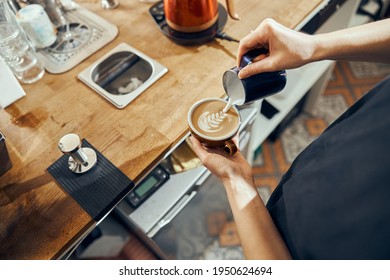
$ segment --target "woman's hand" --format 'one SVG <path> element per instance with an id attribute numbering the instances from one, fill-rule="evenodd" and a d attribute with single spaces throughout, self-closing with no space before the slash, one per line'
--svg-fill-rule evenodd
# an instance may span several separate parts
<path id="1" fill-rule="evenodd" d="M 234 155 L 228 156 L 222 149 L 216 148 L 207 148 L 202 145 L 195 137 L 191 136 L 190 140 L 192 144 L 192 148 L 199 158 L 204 166 L 212 173 L 216 176 L 223 182 L 228 182 L 239 177 L 243 178 L 247 182 L 252 184 L 253 182 L 252 169 L 250 165 L 243 156 L 239 150 Z M 237 135 L 233 140 L 238 147 Z"/>
<path id="2" fill-rule="evenodd" d="M 239 73 L 239 78 L 245 78 L 258 73 L 282 70 L 296 68 L 311 62 L 323 60 L 340 60 L 365 61 L 390 63 L 390 19 L 385 19 L 349 28 L 326 33 L 321 33 L 314 35 L 310 35 L 300 32 L 295 31 L 284 26 L 271 19 L 266 19 L 252 32 L 241 40 L 238 48 L 237 61 L 238 66 L 243 55 L 249 51 L 258 48 L 264 48 L 268 50 L 268 55 L 261 55 L 254 59 L 252 63 L 242 69 Z"/>
<path id="3" fill-rule="evenodd" d="M 239 78 L 245 78 L 258 73 L 275 71 L 285 69 L 295 68 L 303 65 L 310 61 L 314 51 L 314 41 L 311 36 L 303 33 L 292 30 L 282 25 L 271 19 L 266 19 L 252 32 L 241 40 L 238 48 L 237 61 L 238 66 L 243 55 L 252 49 L 263 48 L 267 49 L 269 51 L 268 55 L 261 55 L 254 59 L 252 63 L 242 69 L 239 73 Z"/>

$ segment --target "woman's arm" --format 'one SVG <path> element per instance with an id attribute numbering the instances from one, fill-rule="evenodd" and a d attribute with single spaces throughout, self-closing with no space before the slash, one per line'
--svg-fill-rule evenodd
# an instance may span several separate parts
<path id="1" fill-rule="evenodd" d="M 274 71 L 284 69 L 290 69 L 298 67 L 311 62 L 328 59 L 333 60 L 348 60 L 390 63 L 390 19 L 378 21 L 350 28 L 323 34 L 310 35 L 292 30 L 282 25 L 271 19 L 266 19 L 255 30 L 240 41 L 237 57 L 238 64 L 242 56 L 251 49 L 260 48 L 265 48 L 269 50 L 269 55 L 259 57 L 251 64 L 241 70 L 239 74 L 240 78 L 244 78 L 260 72 Z"/>
<path id="2" fill-rule="evenodd" d="M 274 224 L 270 215 L 256 189 L 253 179 L 252 168 L 240 152 L 228 157 L 217 149 L 210 149 L 206 150 L 196 138 L 190 137 L 193 149 L 204 165 L 206 167 L 221 180 L 224 185 L 233 214 L 244 253 L 247 259 L 291 259 L 290 254 L 286 246 Z"/>
<path id="3" fill-rule="evenodd" d="M 315 46 L 313 55 L 311 60 L 316 61 L 325 59 L 338 60 L 346 60 L 379 62 L 386 63 L 390 63 L 390 19 L 386 19 L 350 28 L 323 34 L 314 35 L 313 37 Z"/>

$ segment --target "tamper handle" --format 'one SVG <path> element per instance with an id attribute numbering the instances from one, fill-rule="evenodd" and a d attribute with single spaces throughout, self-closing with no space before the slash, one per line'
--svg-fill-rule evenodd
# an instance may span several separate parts
<path id="1" fill-rule="evenodd" d="M 81 141 L 78 135 L 74 134 L 66 134 L 59 140 L 58 146 L 61 152 L 67 155 L 69 155 L 68 166 L 70 170 L 76 173 L 83 173 L 89 170 L 96 165 L 97 157 L 96 153 L 93 149 L 89 148 L 81 148 Z"/>
<path id="2" fill-rule="evenodd" d="M 74 134 L 67 134 L 62 137 L 59 142 L 58 146 L 62 153 L 70 155 L 78 164 L 86 165 L 88 160 L 88 158 L 81 148 L 81 141 L 78 135 Z"/>

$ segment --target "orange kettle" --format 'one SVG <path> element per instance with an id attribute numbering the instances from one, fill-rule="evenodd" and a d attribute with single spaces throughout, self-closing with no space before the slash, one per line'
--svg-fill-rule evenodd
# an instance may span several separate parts
<path id="1" fill-rule="evenodd" d="M 198 32 L 208 29 L 218 20 L 218 0 L 164 0 L 164 10 L 165 16 L 168 26 L 177 31 L 189 33 Z M 226 0 L 226 4 L 228 13 L 231 18 L 237 20 L 240 19 L 234 9 L 234 0 Z"/>

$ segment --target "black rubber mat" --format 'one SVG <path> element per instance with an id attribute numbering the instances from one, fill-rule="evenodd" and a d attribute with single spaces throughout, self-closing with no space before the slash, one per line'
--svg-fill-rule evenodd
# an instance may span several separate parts
<path id="1" fill-rule="evenodd" d="M 82 141 L 82 147 L 88 147 L 94 149 L 97 154 L 97 164 L 90 170 L 82 174 L 77 174 L 71 171 L 68 167 L 68 160 L 69 156 L 64 155 L 51 165 L 47 170 L 64 190 L 73 197 L 88 214 L 97 222 L 102 218 L 123 198 L 129 193 L 134 186 L 134 183 L 121 171 L 84 139 Z"/>

